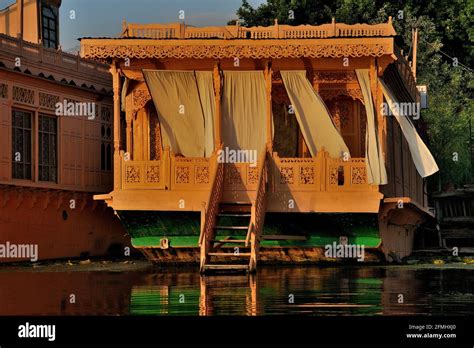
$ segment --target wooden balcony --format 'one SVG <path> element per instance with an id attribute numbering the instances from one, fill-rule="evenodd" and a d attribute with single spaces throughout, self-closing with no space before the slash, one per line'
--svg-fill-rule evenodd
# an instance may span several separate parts
<path id="1" fill-rule="evenodd" d="M 365 158 L 351 158 L 346 161 L 329 157 L 327 151 L 320 151 L 315 158 L 280 158 L 276 152 L 268 157 L 268 211 L 301 212 L 377 212 L 382 195 L 378 192 L 380 187 L 368 184 Z M 191 158 L 177 157 L 168 151 L 164 151 L 162 160 L 153 161 L 142 161 L 126 160 L 121 156 L 120 188 L 109 195 L 101 195 L 96 198 L 106 199 L 115 209 L 150 210 L 178 210 L 176 202 L 181 199 L 187 202 L 183 210 L 200 211 L 202 202 L 207 201 L 212 182 L 210 177 L 218 163 L 216 154 L 209 158 Z M 258 186 L 258 168 L 248 163 L 224 164 L 223 194 L 222 202 L 250 202 L 255 200 Z M 294 207 L 288 204 L 289 199 L 294 201 Z"/>
<path id="2" fill-rule="evenodd" d="M 83 85 L 88 87 L 92 86 L 98 91 L 102 90 L 109 91 L 111 83 L 111 78 L 108 70 L 108 66 L 93 60 L 81 58 L 79 54 L 71 54 L 58 49 L 57 50 L 43 47 L 42 43 L 33 43 L 29 42 L 0 33 L 0 59 L 7 68 L 12 69 L 16 67 L 16 59 L 21 56 L 21 71 L 27 71 L 31 74 L 38 75 L 41 73 L 51 80 L 51 76 L 56 81 L 62 81 L 79 86 Z"/>

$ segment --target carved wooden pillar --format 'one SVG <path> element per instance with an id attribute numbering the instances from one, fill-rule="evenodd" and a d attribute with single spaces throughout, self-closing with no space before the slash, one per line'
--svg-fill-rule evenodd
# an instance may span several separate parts
<path id="1" fill-rule="evenodd" d="M 271 66 L 271 61 L 266 64 L 265 70 L 266 92 L 266 142 L 267 148 L 271 153 L 273 148 L 272 129 L 272 95 L 271 97 L 272 91 L 272 78 L 273 72 Z"/>
<path id="2" fill-rule="evenodd" d="M 120 81 L 119 74 L 120 70 L 116 66 L 116 62 L 114 61 L 111 66 L 110 71 L 112 75 L 113 81 L 113 87 L 114 115 L 113 119 L 114 129 L 114 134 L 113 138 L 114 144 L 114 190 L 119 189 L 120 185 L 120 153 L 119 155 L 120 147 L 120 114 L 121 110 L 120 99 Z"/>
<path id="3" fill-rule="evenodd" d="M 385 140 L 386 142 L 385 131 L 385 119 L 382 113 L 381 108 L 383 100 L 383 96 L 381 87 L 378 81 L 379 73 L 381 74 L 381 69 L 378 67 L 376 59 L 372 59 L 370 63 L 370 72 L 369 70 L 370 78 L 370 84 L 372 97 L 375 109 L 375 113 L 377 120 L 377 135 L 379 143 L 381 144 L 382 152 L 385 158 L 386 151 L 386 147 Z"/>
<path id="4" fill-rule="evenodd" d="M 222 85 L 221 76 L 218 63 L 215 63 L 213 71 L 213 75 L 215 95 L 215 111 L 214 130 L 215 146 L 215 150 L 217 150 L 222 142 L 221 133 L 221 95 Z"/>
<path id="5" fill-rule="evenodd" d="M 132 148 L 132 120 L 127 117 L 126 122 L 126 152 L 130 154 L 129 155 L 133 153 Z"/>
<path id="6" fill-rule="evenodd" d="M 126 97 L 125 118 L 126 127 L 125 136 L 126 143 L 125 147 L 126 147 L 125 151 L 130 154 L 132 153 L 132 130 L 133 106 L 133 93 L 129 93 Z"/>

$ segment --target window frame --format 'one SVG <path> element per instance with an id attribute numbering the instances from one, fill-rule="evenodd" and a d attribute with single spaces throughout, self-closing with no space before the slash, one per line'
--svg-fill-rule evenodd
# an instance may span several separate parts
<path id="1" fill-rule="evenodd" d="M 43 47 L 53 49 L 58 49 L 59 45 L 59 10 L 56 6 L 48 5 L 43 2 L 41 5 L 41 10 L 40 14 L 41 18 L 41 33 L 42 43 Z M 45 10 L 49 10 L 53 15 L 45 14 Z M 55 38 L 51 40 L 51 34 L 54 33 Z M 51 21 L 55 28 L 50 27 Z"/>
<path id="2" fill-rule="evenodd" d="M 35 163 L 34 159 L 35 155 L 35 113 L 30 110 L 15 107 L 11 107 L 11 140 L 12 144 L 11 148 L 12 158 L 11 177 L 13 181 L 35 182 Z M 22 136 L 24 142 L 24 130 L 28 128 L 25 128 L 16 127 L 14 124 L 14 116 L 15 112 L 19 112 L 29 114 L 30 118 L 30 126 L 29 130 L 30 136 L 30 158 L 29 162 L 20 161 L 23 166 L 31 166 L 30 167 L 30 177 L 28 178 L 24 175 L 21 177 L 15 177 L 15 164 L 19 164 L 15 160 L 15 142 L 14 138 L 15 132 L 15 127 L 23 130 Z M 25 167 L 23 169 L 23 175 L 25 172 Z M 24 154 L 21 154 L 23 161 Z"/>
<path id="3" fill-rule="evenodd" d="M 38 174 L 38 182 L 44 182 L 58 184 L 59 182 L 59 122 L 58 117 L 46 113 L 38 113 L 38 123 L 36 128 L 38 144 L 37 160 Z M 50 164 L 42 164 L 42 138 L 46 135 L 48 138 L 48 142 L 53 136 L 55 145 L 54 165 Z M 55 132 L 45 131 L 41 129 L 41 121 L 42 117 L 53 119 L 55 124 Z M 48 180 L 42 178 L 42 167 L 48 167 L 49 169 L 54 168 L 55 174 L 55 180 L 51 180 L 51 175 L 49 170 L 48 172 Z M 50 156 L 51 150 L 48 153 L 48 158 L 50 161 L 51 154 Z"/>

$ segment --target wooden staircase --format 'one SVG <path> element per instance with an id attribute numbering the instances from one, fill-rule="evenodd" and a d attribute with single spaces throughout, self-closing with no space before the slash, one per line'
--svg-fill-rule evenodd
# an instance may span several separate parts
<path id="1" fill-rule="evenodd" d="M 236 270 L 249 271 L 250 258 L 251 254 L 249 245 L 247 240 L 251 222 L 251 204 L 245 203 L 234 202 L 232 203 L 220 203 L 219 210 L 214 228 L 214 238 L 211 242 L 211 252 L 208 252 L 209 259 L 207 264 L 204 267 L 204 271 L 215 270 Z"/>
<path id="2" fill-rule="evenodd" d="M 266 200 L 267 171 L 266 150 L 261 156 L 258 166 L 259 175 L 255 202 L 221 202 L 223 181 L 223 175 L 216 175 L 217 182 L 213 184 L 208 204 L 203 206 L 204 210 L 202 213 L 200 242 L 201 252 L 200 269 L 201 273 L 218 272 L 247 272 L 251 273 L 256 271 L 258 255 L 265 216 Z"/>

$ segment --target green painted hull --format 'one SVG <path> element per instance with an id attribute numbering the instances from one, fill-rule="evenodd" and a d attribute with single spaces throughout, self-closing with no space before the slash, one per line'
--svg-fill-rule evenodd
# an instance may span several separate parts
<path id="1" fill-rule="evenodd" d="M 261 247 L 323 247 L 334 242 L 339 243 L 339 236 L 347 236 L 349 244 L 360 244 L 368 248 L 375 248 L 380 245 L 381 239 L 378 231 L 376 214 L 327 214 L 305 213 L 267 213 L 263 235 L 299 235 L 306 236 L 307 240 L 262 240 Z M 159 247 L 161 238 L 167 238 L 171 247 L 178 247 L 197 248 L 200 230 L 200 212 L 161 212 L 139 211 L 123 211 L 118 213 L 121 220 L 131 237 L 133 247 Z M 222 232 L 219 236 L 231 236 L 237 239 L 245 239 L 245 234 L 240 231 L 234 232 L 230 233 Z M 239 225 L 239 221 L 233 221 L 230 217 L 222 225 Z"/>

